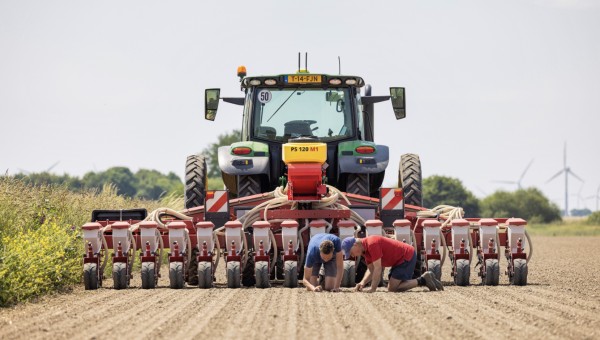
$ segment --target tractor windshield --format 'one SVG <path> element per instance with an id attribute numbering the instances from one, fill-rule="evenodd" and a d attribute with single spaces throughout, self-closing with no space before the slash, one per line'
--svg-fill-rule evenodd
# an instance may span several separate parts
<path id="1" fill-rule="evenodd" d="M 304 137 L 317 137 L 323 141 L 328 141 L 347 138 L 354 134 L 352 113 L 353 105 L 348 88 L 327 89 L 317 88 L 255 88 L 254 97 L 252 130 L 254 136 L 263 139 L 286 142 L 289 138 Z"/>

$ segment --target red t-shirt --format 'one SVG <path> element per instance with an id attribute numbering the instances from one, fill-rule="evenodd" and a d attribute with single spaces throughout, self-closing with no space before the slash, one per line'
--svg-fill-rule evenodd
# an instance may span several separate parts
<path id="1" fill-rule="evenodd" d="M 370 264 L 379 259 L 381 259 L 382 267 L 391 267 L 402 264 L 403 262 L 411 260 L 415 252 L 414 247 L 406 243 L 398 241 L 397 240 L 381 236 L 371 236 L 361 239 L 362 244 L 364 248 L 364 255 L 366 263 Z"/>

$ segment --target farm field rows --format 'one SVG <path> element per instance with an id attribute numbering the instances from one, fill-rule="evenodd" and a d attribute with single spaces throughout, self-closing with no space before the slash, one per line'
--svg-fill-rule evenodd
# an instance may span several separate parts
<path id="1" fill-rule="evenodd" d="M 506 275 L 501 277 L 500 287 L 481 287 L 476 273 L 471 272 L 471 287 L 457 287 L 452 284 L 449 261 L 444 264 L 442 280 L 446 286 L 444 292 L 426 292 L 421 287 L 406 293 L 387 293 L 381 288 L 375 294 L 353 293 L 349 288 L 340 293 L 309 293 L 302 288 L 289 289 L 278 286 L 264 290 L 249 288 L 233 290 L 224 287 L 223 266 L 219 268 L 218 289 L 202 290 L 191 287 L 181 290 L 170 290 L 164 274 L 156 290 L 142 290 L 140 277 L 136 274 L 129 290 L 121 291 L 105 288 L 94 291 L 84 291 L 83 285 L 76 286 L 71 293 L 46 297 L 37 302 L 0 310 L 0 339 L 73 338 L 83 339 L 124 337 L 151 338 L 210 336 L 220 338 L 296 338 L 332 336 L 336 338 L 450 338 L 502 338 L 515 337 L 531 339 L 600 338 L 600 254 L 595 250 L 600 237 L 552 237 L 536 236 L 534 240 L 534 255 L 529 267 L 529 285 L 524 287 L 509 286 Z M 503 274 L 506 262 L 502 257 L 501 266 Z"/>

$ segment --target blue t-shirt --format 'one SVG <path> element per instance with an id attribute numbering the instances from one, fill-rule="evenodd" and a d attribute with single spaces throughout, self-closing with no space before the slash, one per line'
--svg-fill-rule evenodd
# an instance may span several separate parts
<path id="1" fill-rule="evenodd" d="M 340 238 L 332 234 L 320 233 L 311 238 L 308 246 L 306 258 L 305 267 L 311 268 L 315 265 L 321 265 L 323 261 L 322 260 L 320 255 L 320 251 L 319 247 L 322 242 L 327 240 L 332 241 L 334 246 L 333 255 L 332 259 L 334 259 L 336 254 L 341 251 L 341 242 Z"/>

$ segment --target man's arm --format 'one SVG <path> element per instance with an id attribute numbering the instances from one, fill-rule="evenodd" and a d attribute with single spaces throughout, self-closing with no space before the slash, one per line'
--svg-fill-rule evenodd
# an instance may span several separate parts
<path id="1" fill-rule="evenodd" d="M 343 276 L 344 264 L 343 255 L 341 251 L 336 254 L 337 275 L 336 280 L 335 289 L 338 290 L 340 289 L 341 283 Z"/>
<path id="2" fill-rule="evenodd" d="M 367 266 L 367 270 L 366 270 L 362 280 L 356 285 L 355 290 L 358 291 L 362 291 L 362 288 L 368 284 L 371 280 L 371 274 L 373 270 L 373 264 L 368 264 Z"/>
<path id="3" fill-rule="evenodd" d="M 313 286 L 310 281 L 310 277 L 312 276 L 312 267 L 304 267 L 304 271 L 303 282 L 304 286 L 310 291 L 318 292 L 322 291 L 320 286 Z"/>
<path id="4" fill-rule="evenodd" d="M 381 278 L 382 272 L 381 259 L 378 259 L 372 263 L 372 268 L 371 272 L 372 278 L 371 283 L 371 287 L 369 292 L 375 292 L 379 284 Z"/>

